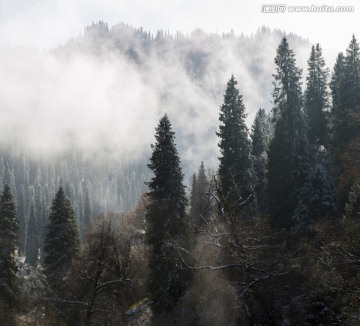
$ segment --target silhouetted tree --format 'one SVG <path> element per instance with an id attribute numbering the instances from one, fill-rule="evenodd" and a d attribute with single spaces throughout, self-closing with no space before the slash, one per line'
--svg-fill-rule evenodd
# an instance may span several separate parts
<path id="1" fill-rule="evenodd" d="M 14 308 L 18 302 L 19 296 L 19 291 L 17 283 L 17 277 L 16 275 L 18 270 L 15 257 L 15 252 L 18 246 L 19 228 L 18 222 L 16 214 L 16 209 L 9 185 L 5 185 L 0 200 L 0 323 L 12 323 L 13 321 L 11 317 Z"/>
<path id="2" fill-rule="evenodd" d="M 329 103 L 328 80 L 329 71 L 325 65 L 325 61 L 322 55 L 322 50 L 319 44 L 316 44 L 316 46 L 312 46 L 310 57 L 308 61 L 308 75 L 306 79 L 306 88 L 304 96 L 304 107 L 308 120 L 308 138 L 309 142 L 324 146 L 327 145 L 328 131 L 328 111 Z"/>
<path id="3" fill-rule="evenodd" d="M 221 155 L 219 158 L 220 163 L 218 172 L 222 191 L 225 197 L 229 199 L 230 204 L 236 206 L 248 199 L 252 203 L 256 202 L 255 198 L 254 187 L 255 182 L 251 154 L 251 143 L 248 137 L 248 129 L 245 122 L 246 114 L 242 98 L 237 87 L 237 82 L 233 76 L 230 77 L 224 96 L 224 101 L 221 107 L 219 119 L 220 121 L 219 131 L 217 135 L 220 139 L 219 146 Z M 247 214 L 251 211 L 247 209 Z"/>
<path id="4" fill-rule="evenodd" d="M 61 284 L 72 261 L 76 256 L 79 250 L 79 238 L 78 229 L 76 224 L 74 211 L 71 205 L 69 198 L 67 198 L 62 187 L 61 186 L 55 196 L 52 206 L 48 224 L 46 228 L 45 244 L 44 249 L 45 253 L 44 264 L 44 271 L 50 284 L 56 288 L 60 284 Z"/>
<path id="5" fill-rule="evenodd" d="M 189 273 L 172 246 L 188 247 L 188 226 L 185 209 L 187 203 L 183 181 L 183 176 L 180 165 L 180 161 L 174 141 L 174 136 L 168 116 L 164 115 L 160 120 L 155 136 L 157 142 L 152 146 L 153 152 L 148 167 L 153 171 L 154 176 L 148 184 L 149 190 L 148 195 L 150 203 L 147 207 L 146 219 L 147 223 L 146 236 L 151 252 L 149 259 L 149 273 L 148 286 L 153 314 L 155 319 L 177 305 L 183 296 L 189 280 Z"/>
<path id="6" fill-rule="evenodd" d="M 275 58 L 276 70 L 274 77 L 274 91 L 273 93 L 275 128 L 274 136 L 269 146 L 268 167 L 268 188 L 269 210 L 271 218 L 273 224 L 280 227 L 291 227 L 291 217 L 294 213 L 298 199 L 299 191 L 302 187 L 306 176 L 308 172 L 308 164 L 309 152 L 304 115 L 302 108 L 301 77 L 301 70 L 296 67 L 295 56 L 294 52 L 290 48 L 285 36 L 281 42 L 277 50 L 277 54 Z"/>
<path id="7" fill-rule="evenodd" d="M 266 115 L 265 110 L 260 108 L 256 115 L 251 129 L 252 151 L 254 171 L 257 178 L 257 182 L 255 186 L 255 191 L 258 205 L 258 209 L 263 213 L 266 211 L 267 205 L 266 191 L 267 183 L 266 179 L 267 163 L 267 152 L 269 140 L 269 132 L 268 119 Z"/>
<path id="8" fill-rule="evenodd" d="M 27 230 L 26 253 L 25 251 L 26 257 L 26 262 L 30 264 L 31 266 L 35 267 L 37 263 L 38 259 L 39 241 L 39 232 L 37 220 L 36 216 L 36 211 L 34 198 L 32 198 L 30 202 L 29 216 Z"/>

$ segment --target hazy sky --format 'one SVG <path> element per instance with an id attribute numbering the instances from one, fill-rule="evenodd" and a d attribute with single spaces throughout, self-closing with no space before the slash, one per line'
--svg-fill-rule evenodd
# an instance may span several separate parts
<path id="1" fill-rule="evenodd" d="M 253 0 L 249 1 L 231 0 L 130 0 L 0 0 L 0 45 L 30 45 L 41 49 L 52 47 L 82 33 L 84 26 L 90 25 L 94 21 L 103 20 L 111 25 L 122 22 L 154 32 L 158 29 L 164 29 L 174 33 L 178 30 L 189 32 L 198 27 L 208 32 L 228 32 L 232 29 L 238 34 L 243 33 L 250 34 L 263 25 L 299 34 L 307 38 L 312 42 L 320 42 L 325 50 L 344 50 L 348 44 L 353 32 L 360 38 L 360 4 L 352 0 L 347 1 L 335 0 L 303 0 L 285 1 Z M 263 4 L 280 4 L 285 2 L 287 6 L 294 5 L 304 5 L 354 6 L 354 13 L 290 13 L 287 8 L 286 13 L 261 13 Z"/>

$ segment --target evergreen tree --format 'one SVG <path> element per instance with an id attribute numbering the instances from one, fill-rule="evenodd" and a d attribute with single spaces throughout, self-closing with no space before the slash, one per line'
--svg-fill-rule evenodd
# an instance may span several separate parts
<path id="1" fill-rule="evenodd" d="M 315 164 L 311 167 L 310 171 L 300 192 L 298 206 L 294 214 L 293 218 L 297 221 L 303 224 L 310 224 L 311 222 L 321 218 L 330 219 L 338 218 L 339 216 L 336 206 L 336 191 L 330 171 L 329 157 L 325 149 L 320 147 L 315 156 L 314 162 Z"/>
<path id="2" fill-rule="evenodd" d="M 92 202 L 91 200 L 89 188 L 87 186 L 85 194 L 84 207 L 84 228 L 88 227 L 90 224 L 92 217 Z"/>
<path id="3" fill-rule="evenodd" d="M 85 204 L 83 198 L 83 190 L 81 186 L 79 186 L 77 193 L 77 199 L 76 203 L 77 211 L 78 211 L 76 214 L 78 222 L 80 238 L 81 242 L 83 242 L 84 236 L 84 208 Z"/>
<path id="4" fill-rule="evenodd" d="M 35 190 L 34 188 L 34 208 L 36 215 L 36 219 L 35 217 L 37 229 L 37 234 L 39 246 L 41 250 L 41 255 L 43 256 L 43 248 L 45 236 L 47 221 L 45 202 L 44 193 L 40 184 L 38 184 L 36 188 Z M 30 217 L 31 211 L 29 211 L 29 219 L 30 221 Z M 40 175 L 40 170 L 39 173 Z M 30 204 L 31 206 L 31 201 Z"/>
<path id="5" fill-rule="evenodd" d="M 10 308 L 18 301 L 18 291 L 16 275 L 18 269 L 17 268 L 15 257 L 15 252 L 18 246 L 19 228 L 18 222 L 16 214 L 16 209 L 9 185 L 5 185 L 0 200 L 0 306 L 4 303 L 8 304 Z"/>
<path id="6" fill-rule="evenodd" d="M 192 179 L 191 187 L 190 202 L 190 215 L 193 221 L 196 221 L 198 212 L 198 186 L 197 175 L 198 174 L 194 173 Z"/>
<path id="7" fill-rule="evenodd" d="M 191 191 L 190 202 L 191 207 L 190 211 L 190 215 L 194 224 L 194 228 L 195 227 L 197 231 L 201 226 L 204 220 L 206 220 L 209 212 L 209 201 L 207 193 L 209 190 L 209 181 L 206 172 L 205 166 L 203 161 L 202 161 L 199 168 L 198 173 L 193 175 Z"/>
<path id="8" fill-rule="evenodd" d="M 325 65 L 325 62 L 322 55 L 322 50 L 319 44 L 316 44 L 316 46 L 312 46 L 310 57 L 308 61 L 308 75 L 306 79 L 307 82 L 304 97 L 304 107 L 308 120 L 308 141 L 314 144 L 326 145 L 328 136 L 328 121 L 327 110 L 329 106 L 328 79 L 329 72 Z"/>
<path id="9" fill-rule="evenodd" d="M 79 250 L 79 237 L 78 230 L 75 219 L 75 215 L 70 200 L 66 196 L 62 187 L 60 187 L 54 198 L 52 205 L 48 224 L 46 228 L 45 243 L 44 249 L 45 253 L 44 264 L 44 271 L 51 285 L 52 285 L 56 288 L 62 281 L 72 261 L 76 256 Z"/>
<path id="10" fill-rule="evenodd" d="M 352 215 L 360 215 L 360 183 L 356 180 L 353 184 L 350 190 L 348 195 L 348 199 L 345 205 L 344 212 L 344 217 L 346 218 L 350 218 L 354 216 Z"/>
<path id="11" fill-rule="evenodd" d="M 246 114 L 242 98 L 236 86 L 237 82 L 232 75 L 228 82 L 219 118 L 220 122 L 219 131 L 217 135 L 220 139 L 219 146 L 221 155 L 219 158 L 220 163 L 218 172 L 222 191 L 224 198 L 227 198 L 229 203 L 234 206 L 254 196 L 254 175 L 251 156 L 251 144 L 248 135 L 248 129 L 245 122 Z M 253 197 L 251 203 L 255 202 Z"/>
<path id="12" fill-rule="evenodd" d="M 17 199 L 17 192 L 15 178 L 15 173 L 13 167 L 9 165 L 9 162 L 6 162 L 6 169 L 4 179 L 5 186 L 6 185 L 10 186 L 11 192 L 15 199 L 16 197 Z"/>
<path id="13" fill-rule="evenodd" d="M 171 244 L 185 248 L 188 248 L 188 228 L 185 209 L 187 203 L 179 156 L 174 141 L 175 137 L 168 118 L 165 114 L 160 120 L 155 136 L 156 144 L 152 145 L 153 151 L 148 167 L 153 171 L 154 176 L 148 184 L 149 190 L 148 195 L 150 202 L 147 207 L 146 218 L 147 223 L 146 238 L 151 250 L 149 261 L 149 271 L 148 286 L 154 318 L 168 311 L 176 305 L 184 294 L 189 278 L 189 273 Z"/>
<path id="14" fill-rule="evenodd" d="M 266 178 L 267 153 L 269 138 L 269 133 L 268 119 L 266 115 L 265 110 L 260 108 L 256 115 L 251 129 L 252 151 L 254 171 L 256 175 L 257 179 L 255 190 L 258 206 L 259 212 L 265 213 L 267 205 L 266 192 L 267 183 Z"/>
<path id="15" fill-rule="evenodd" d="M 5 164 L 4 159 L 5 158 L 1 157 L 0 162 L 0 189 L 3 189 L 3 182 L 5 179 Z"/>
<path id="16" fill-rule="evenodd" d="M 24 254 L 25 250 L 26 232 L 26 227 L 28 220 L 28 218 L 26 214 L 27 210 L 26 196 L 25 191 L 23 184 L 21 184 L 20 190 L 18 193 L 17 210 L 17 214 L 19 222 L 19 255 L 20 255 Z"/>
<path id="17" fill-rule="evenodd" d="M 302 108 L 301 77 L 301 70 L 296 67 L 295 54 L 289 47 L 286 37 L 284 37 L 281 42 L 277 50 L 277 54 L 275 58 L 276 70 L 274 77 L 274 90 L 273 95 L 275 127 L 274 136 L 270 143 L 268 157 L 268 189 L 269 211 L 273 224 L 280 227 L 291 227 L 291 218 L 297 206 L 299 191 L 303 185 L 306 175 L 307 176 L 309 152 L 304 115 Z"/>
<path id="18" fill-rule="evenodd" d="M 337 57 L 333 72 L 331 77 L 330 86 L 332 99 L 331 118 L 331 126 L 332 130 L 331 137 L 331 143 L 336 151 L 336 141 L 334 133 L 338 128 L 339 117 L 341 113 L 340 90 L 341 80 L 343 75 L 344 63 L 344 56 L 342 52 L 340 52 Z"/>
<path id="19" fill-rule="evenodd" d="M 203 161 L 202 161 L 199 168 L 198 173 L 198 208 L 200 220 L 199 221 L 200 225 L 204 220 L 205 219 L 206 221 L 209 211 L 209 201 L 207 193 L 209 190 L 210 183 L 207 175 L 205 165 Z"/>
<path id="20" fill-rule="evenodd" d="M 343 63 L 342 72 L 340 76 L 338 86 L 333 78 L 334 85 L 333 88 L 333 95 L 335 95 L 335 105 L 332 110 L 334 129 L 334 136 L 335 154 L 337 155 L 341 154 L 348 143 L 353 139 L 360 135 L 360 52 L 359 45 L 354 35 L 346 51 L 346 55 Z M 339 58 L 338 59 L 336 68 L 339 70 L 340 66 Z"/>
<path id="21" fill-rule="evenodd" d="M 36 267 L 37 261 L 38 261 L 39 239 L 38 225 L 37 221 L 37 217 L 34 198 L 32 198 L 30 202 L 29 215 L 27 230 L 26 253 L 26 262 L 30 265 L 34 267 Z"/>

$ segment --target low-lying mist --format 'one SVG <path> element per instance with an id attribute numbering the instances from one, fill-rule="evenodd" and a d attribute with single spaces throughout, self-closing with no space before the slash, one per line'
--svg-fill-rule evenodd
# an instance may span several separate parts
<path id="1" fill-rule="evenodd" d="M 61 153 L 75 148 L 90 156 L 104 150 L 127 161 L 145 157 L 153 141 L 154 129 L 160 117 L 166 112 L 169 116 L 177 136 L 177 143 L 184 166 L 190 170 L 198 167 L 200 161 L 204 160 L 210 166 L 215 166 L 217 159 L 217 139 L 215 133 L 218 123 L 218 114 L 227 81 L 233 73 L 238 82 L 248 113 L 248 126 L 259 107 L 270 108 L 272 74 L 274 70 L 273 58 L 283 33 L 263 28 L 251 37 L 208 34 L 198 30 L 189 35 L 178 34 L 173 36 L 160 32 L 155 37 L 141 30 L 120 24 L 109 29 L 105 23 L 98 23 L 85 29 L 84 35 L 52 50 L 42 52 L 29 48 L 0 48 L 0 116 L 0 140 L 2 144 L 16 143 L 29 155 L 42 157 Z M 290 42 L 297 55 L 299 64 L 305 67 L 310 44 L 296 36 L 290 35 Z"/>

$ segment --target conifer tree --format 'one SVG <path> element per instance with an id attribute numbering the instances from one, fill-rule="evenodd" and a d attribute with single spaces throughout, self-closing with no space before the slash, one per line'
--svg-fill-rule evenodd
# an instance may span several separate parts
<path id="1" fill-rule="evenodd" d="M 91 200 L 89 188 L 87 187 L 85 192 L 84 209 L 84 228 L 87 228 L 90 224 L 92 217 L 92 202 Z"/>
<path id="2" fill-rule="evenodd" d="M 192 179 L 191 187 L 190 202 L 190 215 L 193 221 L 195 221 L 197 217 L 198 211 L 198 184 L 197 175 L 198 174 L 194 173 Z"/>
<path id="3" fill-rule="evenodd" d="M 356 179 L 349 192 L 347 201 L 344 208 L 344 217 L 347 218 L 351 218 L 354 214 L 355 216 L 360 214 L 360 184 Z"/>
<path id="4" fill-rule="evenodd" d="M 350 141 L 354 139 L 360 135 L 360 52 L 359 45 L 354 35 L 346 51 L 346 55 L 342 64 L 339 56 L 335 68 L 338 70 L 334 72 L 332 83 L 332 89 L 334 105 L 332 111 L 332 115 L 334 128 L 333 132 L 335 155 L 337 156 L 343 153 L 344 149 Z"/>
<path id="5" fill-rule="evenodd" d="M 147 207 L 146 218 L 147 223 L 146 236 L 151 252 L 149 259 L 149 269 L 148 288 L 152 303 L 151 307 L 155 318 L 163 313 L 170 311 L 181 299 L 184 294 L 189 278 L 189 273 L 180 259 L 179 255 L 174 249 L 173 245 L 180 246 L 184 248 L 188 248 L 188 225 L 185 210 L 187 202 L 178 153 L 174 141 L 175 137 L 168 116 L 164 115 L 160 120 L 155 136 L 156 142 L 152 147 L 153 151 L 148 166 L 155 175 L 148 184 L 149 190 L 148 195 L 150 203 Z"/>
<path id="6" fill-rule="evenodd" d="M 16 263 L 15 256 L 15 252 L 18 246 L 19 228 L 16 212 L 16 208 L 13 199 L 10 187 L 5 184 L 0 200 L 0 304 L 8 304 L 10 308 L 17 302 L 19 293 L 17 285 L 16 274 L 18 269 Z"/>
<path id="7" fill-rule="evenodd" d="M 198 170 L 198 193 L 199 205 L 198 203 L 199 211 L 199 215 L 201 218 L 200 222 L 207 218 L 208 210 L 209 207 L 208 198 L 207 192 L 209 191 L 209 180 L 206 172 L 206 168 L 204 162 L 202 161 Z"/>
<path id="8" fill-rule="evenodd" d="M 332 103 L 330 119 L 331 127 L 331 138 L 332 150 L 336 150 L 335 130 L 337 130 L 339 121 L 338 120 L 341 113 L 340 89 L 341 81 L 343 75 L 344 63 L 344 55 L 341 51 L 337 57 L 332 74 L 330 84 L 331 95 L 332 99 Z"/>
<path id="9" fill-rule="evenodd" d="M 336 189 L 330 171 L 330 159 L 324 147 L 320 147 L 315 155 L 314 163 L 310 169 L 309 173 L 300 192 L 298 205 L 295 211 L 293 218 L 298 222 L 304 224 L 309 224 L 318 219 L 335 219 L 339 217 L 336 205 Z"/>
<path id="10" fill-rule="evenodd" d="M 254 122 L 251 129 L 252 151 L 254 171 L 257 178 L 257 182 L 255 186 L 255 191 L 258 205 L 258 209 L 263 213 L 265 212 L 267 204 L 266 195 L 266 173 L 267 157 L 267 153 L 269 138 L 269 128 L 266 114 L 264 109 L 260 108 L 257 113 L 255 117 Z"/>
<path id="11" fill-rule="evenodd" d="M 10 187 L 13 198 L 17 198 L 17 193 L 15 177 L 15 173 L 13 167 L 10 166 L 8 161 L 7 163 L 6 161 L 6 168 L 4 178 L 4 183 Z"/>
<path id="12" fill-rule="evenodd" d="M 62 280 L 66 274 L 68 268 L 73 260 L 76 256 L 79 250 L 79 237 L 78 230 L 75 219 L 75 215 L 70 200 L 66 196 L 62 187 L 60 187 L 54 198 L 52 205 L 48 224 L 46 228 L 45 243 L 44 249 L 45 253 L 44 264 L 44 271 L 51 285 L 56 288 L 58 284 L 61 284 Z"/>
<path id="13" fill-rule="evenodd" d="M 309 142 L 323 146 L 327 144 L 328 132 L 328 112 L 327 112 L 329 105 L 328 80 L 329 72 L 325 65 L 325 61 L 322 55 L 322 50 L 319 44 L 317 44 L 312 46 L 310 57 L 308 61 L 308 75 L 306 79 L 306 88 L 304 96 L 304 108 L 308 121 L 308 138 Z"/>
<path id="14" fill-rule="evenodd" d="M 19 255 L 20 255 L 24 254 L 25 250 L 26 231 L 26 227 L 28 220 L 27 213 L 26 215 L 27 209 L 26 197 L 25 190 L 23 184 L 21 184 L 20 190 L 18 193 L 17 210 L 17 214 L 19 222 Z"/>
<path id="15" fill-rule="evenodd" d="M 274 90 L 273 95 L 275 128 L 274 135 L 269 147 L 268 160 L 268 189 L 269 211 L 273 224 L 279 227 L 291 228 L 291 218 L 297 206 L 299 191 L 303 185 L 308 169 L 309 148 L 306 133 L 306 128 L 303 110 L 302 110 L 301 71 L 296 65 L 295 56 L 294 52 L 290 48 L 285 36 L 281 42 L 277 50 L 277 54 L 275 58 L 276 70 L 274 77 Z"/>
<path id="16" fill-rule="evenodd" d="M 207 217 L 209 208 L 209 202 L 207 193 L 209 190 L 209 181 L 206 172 L 205 166 L 203 161 L 202 161 L 199 168 L 198 173 L 193 175 L 191 191 L 190 202 L 191 207 L 190 211 L 190 215 L 193 221 L 195 229 L 198 229 Z"/>
<path id="17" fill-rule="evenodd" d="M 331 77 L 330 86 L 332 98 L 332 113 L 334 113 L 334 109 L 339 107 L 337 106 L 341 103 L 339 103 L 340 83 L 343 74 L 344 62 L 344 55 L 341 51 L 338 55 L 335 63 L 333 72 Z"/>
<path id="18" fill-rule="evenodd" d="M 36 214 L 36 218 L 35 219 L 36 223 L 36 227 L 38 246 L 41 250 L 41 254 L 42 254 L 43 248 L 46 229 L 47 221 L 46 211 L 45 204 L 44 193 L 40 184 L 38 184 L 36 188 L 35 190 L 34 188 L 34 210 Z M 29 221 L 31 212 L 30 207 L 31 203 L 31 199 L 30 198 L 29 211 Z M 40 174 L 40 171 L 37 173 Z"/>
<path id="19" fill-rule="evenodd" d="M 254 175 L 251 154 L 251 144 L 248 135 L 248 129 L 245 122 L 246 114 L 242 98 L 237 87 L 237 82 L 233 76 L 230 77 L 224 96 L 224 101 L 221 107 L 219 119 L 220 121 L 219 131 L 217 135 L 220 139 L 219 146 L 221 155 L 219 158 L 220 163 L 218 172 L 223 195 L 232 205 L 236 205 L 248 199 L 253 203 L 255 202 L 254 189 Z"/>
<path id="20" fill-rule="evenodd" d="M 34 198 L 32 198 L 30 202 L 29 215 L 27 230 L 26 253 L 25 251 L 26 257 L 26 262 L 30 265 L 34 267 L 36 266 L 38 259 L 39 239 L 39 235 L 36 210 Z"/>

